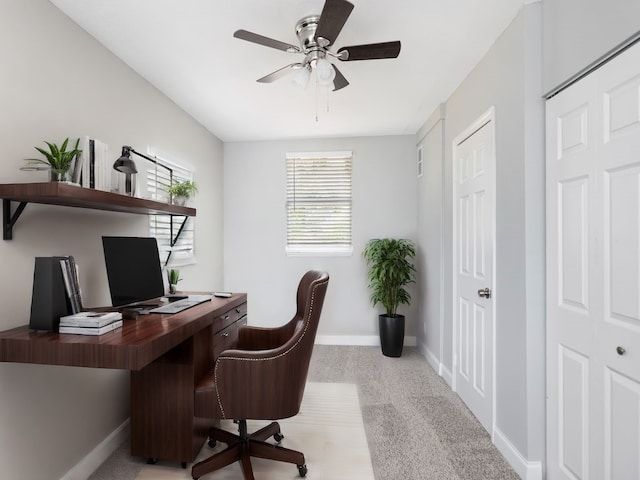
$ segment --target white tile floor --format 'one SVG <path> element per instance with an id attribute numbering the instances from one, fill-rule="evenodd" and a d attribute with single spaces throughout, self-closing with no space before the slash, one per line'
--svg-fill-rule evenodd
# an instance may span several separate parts
<path id="1" fill-rule="evenodd" d="M 282 431 L 285 436 L 282 445 L 304 453 L 308 469 L 306 480 L 371 480 L 375 478 L 373 471 L 359 404 L 356 385 L 332 383 L 307 383 L 300 412 L 297 416 L 280 421 Z M 259 459 L 252 459 L 255 477 L 261 480 L 278 480 L 299 479 L 298 471 L 295 465 Z M 137 475 L 136 480 L 191 480 L 191 464 L 187 469 L 158 465 L 147 465 Z M 201 480 L 237 480 L 243 478 L 238 463 L 204 476 Z M 248 422 L 249 432 L 254 431 L 269 422 Z M 212 450 L 206 444 L 196 462 L 211 455 Z M 222 427 L 234 432 L 234 423 L 228 422 Z M 216 450 L 224 448 L 223 444 L 216 446 Z"/>

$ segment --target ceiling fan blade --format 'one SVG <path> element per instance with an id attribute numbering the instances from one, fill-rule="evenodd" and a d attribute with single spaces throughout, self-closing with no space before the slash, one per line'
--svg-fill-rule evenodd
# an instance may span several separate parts
<path id="1" fill-rule="evenodd" d="M 349 83 L 336 66 L 332 64 L 333 67 L 335 72 L 335 76 L 333 81 L 334 85 L 334 87 L 333 91 L 336 91 L 345 87 L 349 85 Z"/>
<path id="2" fill-rule="evenodd" d="M 398 57 L 401 47 L 401 41 L 393 41 L 391 42 L 387 42 L 372 44 L 367 44 L 343 47 L 338 50 L 337 56 L 340 60 L 347 61 L 377 59 L 394 58 Z"/>
<path id="3" fill-rule="evenodd" d="M 301 51 L 299 47 L 267 37 L 241 29 L 236 31 L 233 35 L 234 37 L 261 45 L 277 49 L 293 53 L 298 53 Z"/>
<path id="4" fill-rule="evenodd" d="M 321 46 L 326 47 L 332 44 L 336 39 L 342 29 L 354 7 L 353 4 L 346 0 L 326 0 L 320 18 L 315 34 L 315 39 Z M 319 42 L 319 38 L 325 39 L 325 42 Z"/>
<path id="5" fill-rule="evenodd" d="M 257 80 L 257 82 L 262 83 L 270 83 L 283 77 L 287 75 L 292 70 L 298 69 L 303 67 L 303 63 L 293 63 L 275 71 Z"/>

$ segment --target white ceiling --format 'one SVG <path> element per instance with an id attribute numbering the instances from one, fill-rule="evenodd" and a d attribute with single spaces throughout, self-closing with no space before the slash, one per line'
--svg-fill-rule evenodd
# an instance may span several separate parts
<path id="1" fill-rule="evenodd" d="M 446 100 L 515 16 L 525 0 L 351 0 L 355 7 L 332 48 L 334 52 L 343 46 L 399 40 L 403 45 L 399 57 L 392 59 L 346 62 L 334 61 L 351 85 L 336 92 L 316 91 L 314 82 L 302 90 L 285 77 L 271 84 L 256 83 L 257 79 L 282 67 L 302 60 L 302 55 L 289 53 L 233 38 L 234 30 L 243 29 L 298 46 L 294 28 L 298 20 L 310 14 L 320 14 L 325 0 L 50 0 L 60 9 L 105 46 L 224 142 L 274 139 L 414 134 L 439 104 Z"/>

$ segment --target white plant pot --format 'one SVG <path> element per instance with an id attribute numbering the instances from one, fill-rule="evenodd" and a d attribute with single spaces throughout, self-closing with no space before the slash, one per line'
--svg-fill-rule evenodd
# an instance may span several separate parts
<path id="1" fill-rule="evenodd" d="M 186 204 L 187 198 L 188 197 L 180 196 L 175 196 L 174 198 L 173 196 L 172 203 L 175 205 L 179 206 L 183 206 Z"/>

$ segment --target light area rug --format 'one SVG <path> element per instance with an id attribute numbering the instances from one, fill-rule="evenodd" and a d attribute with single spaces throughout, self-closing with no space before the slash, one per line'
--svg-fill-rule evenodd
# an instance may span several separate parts
<path id="1" fill-rule="evenodd" d="M 374 480 L 374 475 L 360 408 L 356 385 L 340 383 L 316 383 L 308 382 L 306 387 L 299 415 L 279 421 L 284 438 L 282 446 L 303 452 L 305 456 L 308 472 L 305 478 L 309 480 Z M 255 458 L 251 458 L 256 480 L 277 480 L 300 479 L 296 465 Z M 147 465 L 136 475 L 136 480 L 191 480 L 191 464 L 185 470 L 179 466 Z M 202 476 L 201 480 L 238 480 L 243 478 L 240 467 L 237 462 L 218 471 Z M 205 444 L 196 461 L 197 462 L 224 448 L 225 444 L 219 444 L 213 450 Z M 248 421 L 248 429 L 251 433 L 270 422 Z M 222 428 L 237 433 L 237 427 L 231 421 L 223 421 Z"/>

